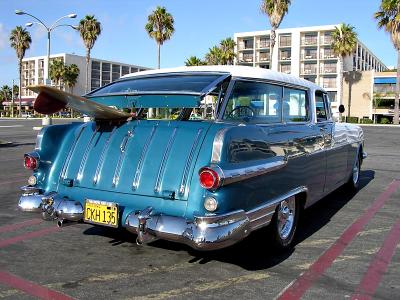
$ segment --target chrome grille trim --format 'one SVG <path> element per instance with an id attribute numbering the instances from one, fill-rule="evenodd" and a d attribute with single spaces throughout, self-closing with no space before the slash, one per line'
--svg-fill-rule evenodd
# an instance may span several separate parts
<path id="1" fill-rule="evenodd" d="M 135 190 L 138 188 L 139 183 L 142 171 L 144 159 L 148 150 L 148 148 L 154 136 L 155 132 L 157 128 L 157 124 L 155 127 L 154 125 L 150 133 L 150 134 L 145 143 L 139 159 L 137 167 L 135 173 L 134 180 L 132 184 L 132 189 Z"/>
<path id="2" fill-rule="evenodd" d="M 129 130 L 122 140 L 120 147 L 120 153 L 119 157 L 114 174 L 112 182 L 112 187 L 115 187 L 118 183 L 119 182 L 122 165 L 124 158 L 125 158 L 127 145 L 130 139 L 134 136 L 134 132 L 135 128 L 132 128 L 132 130 Z"/>
<path id="3" fill-rule="evenodd" d="M 194 154 L 194 152 L 199 142 L 199 139 L 203 130 L 204 129 L 199 129 L 197 132 L 197 134 L 193 142 L 188 156 L 186 161 L 182 178 L 180 186 L 179 194 L 183 196 L 185 192 L 188 179 L 189 172 L 193 158 Z"/>
<path id="4" fill-rule="evenodd" d="M 99 161 L 96 170 L 95 175 L 93 181 L 93 185 L 96 185 L 100 178 L 100 173 L 103 167 L 105 156 L 105 154 L 108 148 L 112 137 L 116 130 L 117 126 L 114 126 L 104 146 L 100 155 Z"/>
<path id="5" fill-rule="evenodd" d="M 76 179 L 77 182 L 81 182 L 79 181 L 81 180 L 83 175 L 83 171 L 84 167 L 85 167 L 89 152 L 90 152 L 92 144 L 97 133 L 99 129 L 99 126 L 97 125 L 86 147 L 84 154 L 82 158 L 78 172 Z"/>
<path id="6" fill-rule="evenodd" d="M 155 193 L 159 193 L 160 191 L 161 183 L 161 179 L 164 172 L 166 163 L 173 143 L 174 142 L 177 130 L 177 127 L 175 127 L 170 137 L 167 145 L 162 158 L 157 176 L 157 177 L 154 189 Z"/>
<path id="7" fill-rule="evenodd" d="M 72 155 L 76 147 L 77 143 L 80 138 L 83 131 L 87 126 L 88 123 L 85 123 L 85 124 L 81 126 L 77 135 L 70 149 L 66 159 L 63 166 L 62 171 L 61 170 L 59 181 L 63 180 L 61 179 L 66 179 L 66 174 L 68 166 L 69 166 Z"/>

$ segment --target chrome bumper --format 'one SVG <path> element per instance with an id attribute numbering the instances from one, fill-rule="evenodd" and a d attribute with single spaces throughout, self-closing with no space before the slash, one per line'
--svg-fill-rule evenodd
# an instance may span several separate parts
<path id="1" fill-rule="evenodd" d="M 245 211 L 241 210 L 233 212 L 228 214 L 216 216 L 202 216 L 204 217 L 195 216 L 193 221 L 189 221 L 181 217 L 177 217 L 162 215 L 152 215 L 152 209 L 149 207 L 138 213 L 132 213 L 128 215 L 125 223 L 127 230 L 138 235 L 137 242 L 139 244 L 148 243 L 157 239 L 162 239 L 186 244 L 195 249 L 200 250 L 217 250 L 234 244 L 246 237 L 251 231 L 250 221 Z"/>
<path id="2" fill-rule="evenodd" d="M 83 219 L 83 208 L 80 202 L 62 198 L 57 197 L 57 194 L 52 194 L 44 195 L 41 190 L 32 187 L 26 186 L 22 187 L 23 193 L 19 200 L 18 207 L 21 211 L 30 212 L 41 212 L 44 219 L 57 219 L 62 221 L 66 220 L 71 221 L 79 221 Z"/>

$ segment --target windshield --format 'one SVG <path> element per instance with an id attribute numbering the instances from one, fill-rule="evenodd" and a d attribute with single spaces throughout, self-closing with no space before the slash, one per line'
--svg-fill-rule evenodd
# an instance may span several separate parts
<path id="1" fill-rule="evenodd" d="M 98 96 L 105 96 L 108 94 L 136 94 L 152 92 L 156 92 L 195 93 L 199 94 L 207 87 L 221 76 L 221 74 L 210 74 L 206 75 L 174 75 L 150 77 L 142 77 L 127 79 L 115 82 L 94 91 L 88 95 L 89 97 Z"/>

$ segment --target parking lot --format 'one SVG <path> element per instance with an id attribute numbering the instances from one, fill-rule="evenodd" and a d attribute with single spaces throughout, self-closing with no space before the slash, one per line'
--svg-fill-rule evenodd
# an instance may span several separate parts
<path id="1" fill-rule="evenodd" d="M 364 127 L 368 157 L 362 167 L 360 192 L 352 196 L 340 188 L 303 213 L 293 250 L 283 253 L 276 252 L 268 245 L 268 229 L 256 232 L 239 244 L 227 249 L 210 253 L 197 252 L 183 245 L 162 241 L 158 241 L 144 247 L 136 245 L 134 236 L 126 231 L 94 226 L 87 224 L 75 224 L 58 229 L 55 222 L 42 221 L 39 215 L 19 212 L 16 208 L 20 193 L 18 188 L 25 184 L 30 173 L 22 167 L 23 153 L 33 150 L 36 132 L 31 127 L 40 125 L 40 120 L 0 120 L 0 140 L 13 141 L 12 145 L 0 148 L 0 299 L 31 299 L 35 297 L 57 299 L 177 299 L 244 299 L 322 299 L 369 299 L 400 299 L 400 128 L 386 127 Z"/>

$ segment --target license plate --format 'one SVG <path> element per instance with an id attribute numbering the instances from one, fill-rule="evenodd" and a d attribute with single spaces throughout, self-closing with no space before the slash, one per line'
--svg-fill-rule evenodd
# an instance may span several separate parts
<path id="1" fill-rule="evenodd" d="M 103 225 L 113 227 L 118 227 L 118 207 L 116 203 L 94 200 L 86 199 L 85 204 L 84 221 L 90 223 Z"/>

